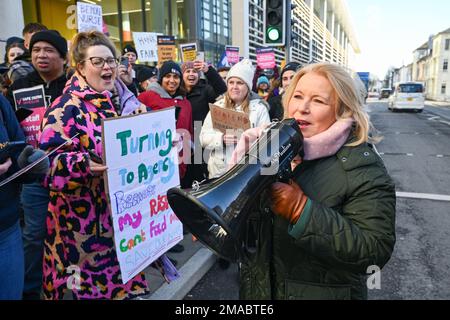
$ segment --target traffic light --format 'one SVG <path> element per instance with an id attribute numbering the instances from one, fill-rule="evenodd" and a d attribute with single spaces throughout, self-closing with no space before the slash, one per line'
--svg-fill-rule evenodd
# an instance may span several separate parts
<path id="1" fill-rule="evenodd" d="M 286 38 L 286 0 L 264 0 L 264 45 L 269 46 L 284 46 Z"/>

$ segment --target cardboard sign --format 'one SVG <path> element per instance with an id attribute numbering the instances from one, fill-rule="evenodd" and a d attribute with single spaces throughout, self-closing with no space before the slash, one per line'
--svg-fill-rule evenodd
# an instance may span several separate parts
<path id="1" fill-rule="evenodd" d="M 102 120 L 102 137 L 105 163 L 108 168 L 106 175 L 107 192 L 113 223 L 115 245 L 122 275 L 123 283 L 127 282 L 176 244 L 183 239 L 182 224 L 170 208 L 167 198 L 167 189 L 179 185 L 178 158 L 177 148 L 173 148 L 172 142 L 176 135 L 175 122 L 175 108 L 161 110 L 132 116 Z"/>
<path id="2" fill-rule="evenodd" d="M 43 85 L 13 91 L 13 95 L 17 111 L 21 108 L 30 109 L 34 112 L 20 123 L 21 126 L 25 134 L 26 142 L 36 148 L 38 145 L 40 133 L 40 126 L 44 116 L 47 106 L 47 104 L 44 87 Z"/>
<path id="3" fill-rule="evenodd" d="M 226 52 L 227 62 L 232 65 L 233 65 L 239 62 L 239 53 L 240 47 L 226 46 Z"/>
<path id="4" fill-rule="evenodd" d="M 195 43 L 187 43 L 189 44 L 184 44 L 180 45 L 180 47 L 182 55 L 182 61 L 184 62 L 195 61 L 197 56 L 197 44 Z"/>
<path id="5" fill-rule="evenodd" d="M 102 7 L 98 5 L 87 3 L 81 2 L 77 2 L 77 15 L 78 31 L 83 32 L 95 30 L 103 32 Z"/>
<path id="6" fill-rule="evenodd" d="M 166 61 L 177 61 L 177 52 L 175 44 L 175 40 L 174 36 L 157 36 L 158 56 L 158 64 L 162 64 Z"/>
<path id="7" fill-rule="evenodd" d="M 227 130 L 239 130 L 244 131 L 251 128 L 250 123 L 249 115 L 246 113 L 232 110 L 224 108 L 211 104 L 210 103 L 211 120 L 212 118 L 213 128 L 220 131 L 225 134 L 227 133 Z"/>
<path id="8" fill-rule="evenodd" d="M 158 61 L 157 35 L 157 33 L 145 32 L 133 32 L 133 40 L 136 47 L 136 51 L 138 52 L 138 60 L 141 62 L 154 62 Z"/>
<path id="9" fill-rule="evenodd" d="M 272 69 L 275 67 L 276 63 L 275 58 L 275 54 L 273 48 L 257 48 L 256 51 L 257 61 L 257 65 L 262 69 Z"/>

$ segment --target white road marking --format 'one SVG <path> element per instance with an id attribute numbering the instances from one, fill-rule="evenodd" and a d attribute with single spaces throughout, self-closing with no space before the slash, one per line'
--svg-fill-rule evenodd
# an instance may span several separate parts
<path id="1" fill-rule="evenodd" d="M 421 199 L 430 200 L 443 201 L 450 202 L 450 196 L 448 195 L 429 194 L 419 193 L 400 192 L 396 192 L 396 196 L 400 198 L 404 198 Z"/>

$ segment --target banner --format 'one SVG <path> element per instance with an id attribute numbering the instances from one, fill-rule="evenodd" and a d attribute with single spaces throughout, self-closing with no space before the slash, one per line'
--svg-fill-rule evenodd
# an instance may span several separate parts
<path id="1" fill-rule="evenodd" d="M 226 46 L 226 52 L 227 62 L 231 65 L 233 65 L 239 62 L 239 53 L 240 47 Z"/>
<path id="2" fill-rule="evenodd" d="M 157 33 L 143 32 L 133 32 L 133 39 L 135 46 L 136 50 L 138 53 L 138 58 L 139 62 L 158 62 Z"/>
<path id="3" fill-rule="evenodd" d="M 172 60 L 173 61 L 177 61 L 177 52 L 175 42 L 175 37 L 173 36 L 168 36 L 162 35 L 164 36 L 157 36 L 158 56 L 158 64 L 162 64 L 163 62 Z"/>
<path id="4" fill-rule="evenodd" d="M 275 58 L 275 54 L 273 50 L 273 48 L 257 48 L 256 51 L 257 61 L 257 65 L 262 69 L 273 69 L 276 65 Z"/>
<path id="5" fill-rule="evenodd" d="M 107 193 L 113 221 L 115 245 L 122 275 L 123 283 L 127 282 L 176 244 L 183 239 L 182 224 L 170 208 L 167 198 L 167 189 L 179 185 L 178 158 L 177 149 L 172 147 L 172 141 L 176 135 L 175 122 L 175 108 L 161 110 L 132 116 L 102 120 L 102 136 L 104 155 L 108 169 L 106 176 Z"/>
<path id="6" fill-rule="evenodd" d="M 250 124 L 249 115 L 246 113 L 223 108 L 209 103 L 213 128 L 220 131 L 225 134 L 227 130 L 242 130 L 242 132 L 250 128 Z"/>
<path id="7" fill-rule="evenodd" d="M 43 85 L 13 91 L 13 95 L 15 103 L 16 109 L 17 111 L 21 108 L 29 109 L 33 110 L 33 113 L 20 123 L 21 126 L 25 134 L 26 142 L 33 146 L 35 148 L 37 148 L 39 140 L 40 128 L 41 123 L 43 119 L 47 106 L 47 104 L 44 87 Z"/>
<path id="8" fill-rule="evenodd" d="M 186 44 L 181 44 L 180 47 L 182 55 L 182 62 L 184 62 L 195 61 L 197 56 L 197 44 L 195 43 L 190 43 Z"/>
<path id="9" fill-rule="evenodd" d="M 98 5 L 87 3 L 81 2 L 77 2 L 77 14 L 78 32 L 82 32 L 95 30 L 103 32 L 102 7 Z"/>

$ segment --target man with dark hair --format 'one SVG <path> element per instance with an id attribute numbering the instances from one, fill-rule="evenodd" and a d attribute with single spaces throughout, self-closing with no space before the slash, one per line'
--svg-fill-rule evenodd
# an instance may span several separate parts
<path id="1" fill-rule="evenodd" d="M 35 33 L 42 31 L 48 30 L 48 29 L 45 25 L 38 23 L 32 22 L 34 23 L 28 23 L 24 28 L 22 32 L 22 33 L 24 40 L 24 45 L 28 50 L 31 38 Z"/>
<path id="2" fill-rule="evenodd" d="M 49 200 L 49 190 L 38 182 L 24 185 L 21 197 L 21 201 L 24 212 L 25 225 L 23 229 L 23 237 L 25 260 L 25 278 L 23 299 L 40 299 L 42 284 L 42 272 L 44 241 L 46 233 L 46 218 Z M 15 90 L 34 87 L 43 84 L 47 100 L 48 106 L 57 98 L 61 95 L 67 81 L 65 70 L 67 59 L 68 48 L 66 39 L 61 36 L 57 30 L 46 30 L 35 33 L 30 40 L 30 48 L 32 63 L 35 71 L 13 83 L 8 94 L 9 99 L 14 106 L 13 94 Z"/>
<path id="3" fill-rule="evenodd" d="M 39 85 L 44 85 L 45 91 L 49 104 L 62 94 L 67 79 L 65 75 L 65 66 L 67 62 L 67 57 L 68 49 L 66 39 L 61 36 L 57 30 L 46 30 L 35 33 L 31 39 L 30 44 L 30 48 L 32 64 L 35 70 L 27 76 L 15 81 L 11 86 L 7 97 L 13 107 L 15 104 L 13 94 L 15 90 L 33 87 Z"/>
<path id="4" fill-rule="evenodd" d="M 270 119 L 273 120 L 275 119 L 282 120 L 284 116 L 284 110 L 283 106 L 282 101 L 283 96 L 290 84 L 295 74 L 302 66 L 300 63 L 295 62 L 291 62 L 287 64 L 282 70 L 280 78 L 281 86 L 279 93 L 279 95 L 273 95 L 269 96 L 268 102 L 270 106 L 270 112 L 269 110 Z"/>
<path id="5" fill-rule="evenodd" d="M 26 50 L 22 55 L 16 58 L 12 64 L 11 64 L 7 74 L 12 83 L 19 79 L 24 77 L 33 72 L 33 68 L 31 62 L 31 56 L 29 51 L 29 46 L 31 38 L 35 33 L 41 31 L 48 30 L 47 27 L 39 23 L 28 23 L 24 28 L 22 32 L 23 38 L 22 40 Z"/>

